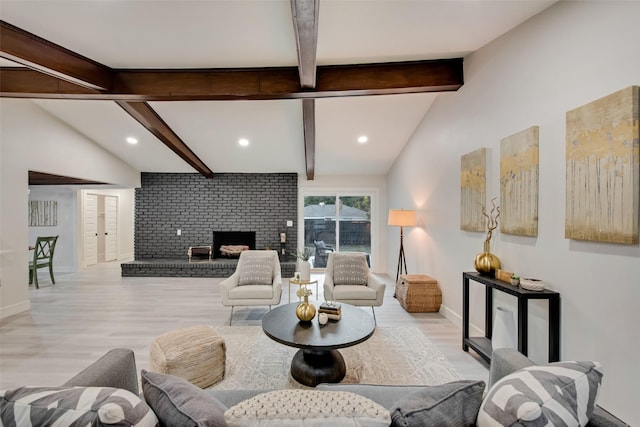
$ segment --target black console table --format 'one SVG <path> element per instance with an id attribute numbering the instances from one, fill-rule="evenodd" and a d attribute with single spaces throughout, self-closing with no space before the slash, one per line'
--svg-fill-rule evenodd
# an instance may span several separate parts
<path id="1" fill-rule="evenodd" d="M 491 338 L 492 331 L 493 294 L 493 289 L 515 296 L 518 301 L 517 331 L 518 350 L 526 356 L 528 352 L 528 301 L 532 299 L 547 299 L 549 304 L 549 338 L 548 358 L 550 363 L 559 361 L 560 353 L 560 294 L 554 291 L 547 290 L 539 291 L 530 291 L 500 280 L 474 272 L 463 272 L 463 350 L 467 352 L 470 347 L 479 354 L 485 361 L 490 362 L 492 353 Z M 486 286 L 485 293 L 485 337 L 469 337 L 469 287 L 470 279 Z"/>

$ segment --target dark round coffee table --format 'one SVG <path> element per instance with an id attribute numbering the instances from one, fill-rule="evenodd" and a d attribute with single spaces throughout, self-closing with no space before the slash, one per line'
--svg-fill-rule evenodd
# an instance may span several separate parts
<path id="1" fill-rule="evenodd" d="M 362 309 L 346 304 L 342 304 L 342 318 L 338 321 L 330 321 L 324 325 L 319 325 L 317 313 L 312 322 L 300 322 L 296 316 L 295 312 L 298 302 L 274 308 L 265 315 L 262 321 L 262 328 L 266 335 L 275 341 L 285 345 L 301 349 L 294 356 L 291 366 L 291 374 L 299 383 L 313 387 L 324 382 L 340 382 L 346 374 L 346 367 L 343 357 L 337 349 L 348 347 L 361 343 L 374 334 L 375 324 L 373 317 Z"/>

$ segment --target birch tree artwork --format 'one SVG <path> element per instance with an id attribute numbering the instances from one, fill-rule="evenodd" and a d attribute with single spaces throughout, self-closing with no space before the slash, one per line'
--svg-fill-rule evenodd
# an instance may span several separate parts
<path id="1" fill-rule="evenodd" d="M 534 126 L 501 140 L 500 165 L 500 195 L 502 215 L 501 233 L 526 236 L 537 236 L 538 230 L 538 192 L 539 160 L 539 126 Z"/>
<path id="2" fill-rule="evenodd" d="M 631 86 L 568 112 L 566 116 L 566 205 L 565 238 L 602 242 L 629 244 L 638 244 L 639 198 L 640 187 L 639 172 L 640 163 L 639 146 L 640 135 L 639 126 L 639 86 Z"/>
<path id="3" fill-rule="evenodd" d="M 29 201 L 28 210 L 29 226 L 57 226 L 57 201 Z"/>
<path id="4" fill-rule="evenodd" d="M 482 211 L 482 207 L 486 202 L 486 148 L 482 148 L 461 156 L 461 206 L 460 229 L 466 231 L 474 231 L 485 232 L 484 217 Z"/>

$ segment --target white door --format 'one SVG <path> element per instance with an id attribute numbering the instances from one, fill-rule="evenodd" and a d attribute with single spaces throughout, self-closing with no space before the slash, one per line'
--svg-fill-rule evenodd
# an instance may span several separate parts
<path id="1" fill-rule="evenodd" d="M 104 196 L 105 222 L 104 251 L 105 257 L 105 261 L 117 260 L 118 248 L 118 236 L 117 219 L 118 199 L 114 196 Z"/>
<path id="2" fill-rule="evenodd" d="M 84 249 L 85 265 L 92 265 L 97 263 L 98 222 L 98 195 L 88 194 L 85 196 L 84 211 L 84 216 L 83 220 L 84 226 Z"/>

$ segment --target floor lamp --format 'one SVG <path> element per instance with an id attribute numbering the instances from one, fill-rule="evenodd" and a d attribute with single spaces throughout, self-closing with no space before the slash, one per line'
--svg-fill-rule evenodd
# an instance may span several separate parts
<path id="1" fill-rule="evenodd" d="M 393 209 L 389 211 L 388 221 L 388 225 L 396 226 L 400 226 L 400 245 L 396 279 L 396 284 L 401 273 L 404 266 L 404 273 L 407 274 L 406 260 L 404 252 L 403 239 L 403 227 L 408 226 L 416 226 L 416 212 L 413 210 Z"/>

